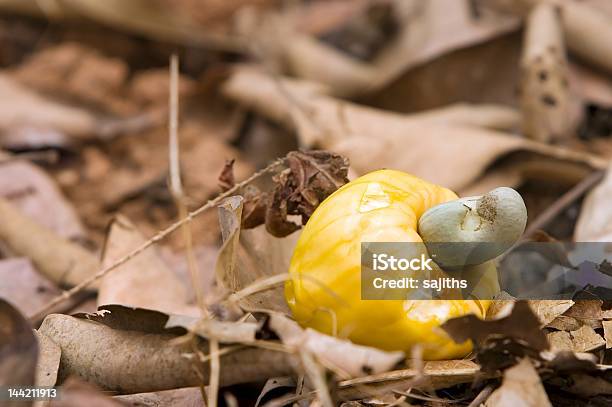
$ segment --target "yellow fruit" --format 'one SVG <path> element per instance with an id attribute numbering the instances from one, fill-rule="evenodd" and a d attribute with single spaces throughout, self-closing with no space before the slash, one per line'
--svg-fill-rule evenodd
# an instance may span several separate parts
<path id="1" fill-rule="evenodd" d="M 452 191 L 399 171 L 381 170 L 365 175 L 345 185 L 322 202 L 307 223 L 297 244 L 290 266 L 290 278 L 285 287 L 286 298 L 295 318 L 302 326 L 310 327 L 322 332 L 348 338 L 356 343 L 388 350 L 401 350 L 409 352 L 416 343 L 422 345 L 425 359 L 446 359 L 463 357 L 473 349 L 471 343 L 455 344 L 438 326 L 448 319 L 472 313 L 484 318 L 489 301 L 455 300 L 428 301 L 385 300 L 361 300 L 361 287 L 360 258 L 361 242 L 422 242 L 416 228 L 420 216 L 431 207 L 458 198 Z"/>

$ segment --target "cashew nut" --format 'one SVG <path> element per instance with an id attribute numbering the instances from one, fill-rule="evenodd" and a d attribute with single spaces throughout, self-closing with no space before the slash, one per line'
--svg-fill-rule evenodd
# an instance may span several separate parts
<path id="1" fill-rule="evenodd" d="M 512 188 L 502 187 L 495 189 L 484 195 L 464 198 L 444 203 L 433 207 L 428 210 L 419 218 L 418 231 L 426 245 L 430 254 L 439 265 L 446 268 L 455 268 L 479 264 L 483 263 L 500 255 L 514 244 L 524 232 L 527 220 L 527 211 L 521 195 Z M 464 244 L 448 244 L 459 242 Z"/>

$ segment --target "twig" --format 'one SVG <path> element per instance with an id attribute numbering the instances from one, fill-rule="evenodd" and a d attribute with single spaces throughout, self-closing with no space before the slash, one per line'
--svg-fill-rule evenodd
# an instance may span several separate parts
<path id="1" fill-rule="evenodd" d="M 602 180 L 606 172 L 601 170 L 595 172 L 588 176 L 559 198 L 533 221 L 526 230 L 521 239 L 517 244 L 523 242 L 527 239 L 537 230 L 544 228 L 564 210 Z"/>
<path id="2" fill-rule="evenodd" d="M 212 407 L 217 406 L 218 393 L 219 389 L 220 375 L 220 365 L 219 346 L 219 342 L 215 339 L 209 338 L 209 351 L 211 356 L 210 363 L 210 374 L 208 394 L 208 407 Z"/>
<path id="3" fill-rule="evenodd" d="M 169 160 L 170 182 L 170 189 L 178 210 L 179 220 L 184 218 L 188 215 L 188 210 L 184 193 L 182 186 L 180 168 L 180 148 L 178 136 L 179 100 L 178 94 L 179 82 L 179 63 L 177 55 L 173 54 L 170 60 L 169 118 Z M 190 223 L 186 223 L 181 227 L 186 247 L 186 253 L 189 271 L 196 296 L 197 303 L 203 316 L 206 316 L 207 312 L 199 276 L 200 275 L 193 249 L 192 229 Z"/>
<path id="4" fill-rule="evenodd" d="M 487 400 L 492 393 L 495 388 L 494 384 L 489 384 L 485 387 L 481 390 L 481 391 L 468 406 L 469 407 L 478 407 Z"/>
<path id="5" fill-rule="evenodd" d="M 30 320 L 36 320 L 43 317 L 46 313 L 58 304 L 70 298 L 87 287 L 136 256 L 154 244 L 162 240 L 175 231 L 183 225 L 190 222 L 195 218 L 207 210 L 217 205 L 224 199 L 238 192 L 241 188 L 257 179 L 265 174 L 274 170 L 285 162 L 285 156 L 275 161 L 263 169 L 255 173 L 247 179 L 237 184 L 227 191 L 210 200 L 198 208 L 191 212 L 185 217 L 159 232 L 138 247 L 133 250 L 107 267 L 100 270 L 94 275 L 56 297 L 44 306 L 31 317 Z"/>

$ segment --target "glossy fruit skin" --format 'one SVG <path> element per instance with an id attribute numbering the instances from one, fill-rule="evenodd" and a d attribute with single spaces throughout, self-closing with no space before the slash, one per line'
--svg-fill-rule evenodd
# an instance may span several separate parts
<path id="1" fill-rule="evenodd" d="M 386 300 L 361 300 L 360 261 L 360 242 L 422 242 L 416 230 L 419 217 L 432 206 L 459 198 L 452 191 L 425 181 L 406 173 L 393 170 L 379 170 L 365 175 L 345 185 L 327 198 L 315 211 L 302 232 L 291 260 L 290 277 L 285 287 L 285 296 L 295 318 L 301 325 L 326 333 L 348 338 L 356 343 L 388 350 L 401 350 L 409 353 L 416 343 L 422 345 L 423 357 L 430 360 L 459 358 L 468 354 L 472 348 L 472 343 L 455 344 L 438 326 L 447 319 L 473 313 L 483 319 L 490 301 L 468 300 L 422 301 Z"/>

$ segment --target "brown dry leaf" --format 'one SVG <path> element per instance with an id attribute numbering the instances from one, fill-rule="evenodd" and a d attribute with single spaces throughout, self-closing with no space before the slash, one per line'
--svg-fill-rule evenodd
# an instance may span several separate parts
<path id="1" fill-rule="evenodd" d="M 67 201 L 55 183 L 42 169 L 35 165 L 24 161 L 11 161 L 0 165 L 0 196 L 4 198 L 19 209 L 22 213 L 48 228 L 60 236 L 67 239 L 82 239 L 86 236 L 83 227 L 71 203 Z M 0 159 L 8 156 L 0 152 Z M 53 216 L 48 215 L 53 212 Z"/>
<path id="2" fill-rule="evenodd" d="M 483 321 L 474 315 L 468 315 L 461 317 L 450 319 L 441 326 L 451 337 L 456 343 L 462 343 L 469 339 L 473 340 L 476 344 L 484 342 L 489 336 L 500 336 L 514 339 L 525 342 L 530 347 L 537 350 L 544 350 L 548 348 L 548 345 L 545 334 L 540 330 L 540 322 L 526 301 L 520 301 L 515 302 L 511 313 L 507 316 L 500 319 Z"/>
<path id="3" fill-rule="evenodd" d="M 262 226 L 249 230 L 241 230 L 241 220 L 243 205 L 243 197 L 235 196 L 227 199 L 219 205 L 219 218 L 223 240 L 223 245 L 220 251 L 215 270 L 216 275 L 219 286 L 234 293 L 266 277 L 283 274 L 287 272 L 291 255 L 300 233 L 296 233 L 284 238 L 276 238 L 268 233 Z M 240 306 L 246 309 L 265 309 L 288 312 L 282 287 L 274 286 L 265 289 L 239 301 Z"/>
<path id="4" fill-rule="evenodd" d="M 532 142 L 502 133 L 454 123 L 433 123 L 429 120 L 422 121 L 408 115 L 401 115 L 357 105 L 329 97 L 319 92 L 313 84 L 289 80 L 276 80 L 251 68 L 237 69 L 224 86 L 224 93 L 231 98 L 254 109 L 264 115 L 298 131 L 302 144 L 308 146 L 317 145 L 348 157 L 353 168 L 360 174 L 380 168 L 392 168 L 409 172 L 428 180 L 456 190 L 466 187 L 478 177 L 492 162 L 509 153 L 518 151 L 538 156 L 542 159 L 572 161 L 587 167 L 602 168 L 605 164 L 603 160 L 596 157 Z"/>
<path id="5" fill-rule="evenodd" d="M 122 403 L 123 406 L 140 407 L 184 406 L 185 407 L 201 407 L 205 405 L 202 396 L 201 389 L 196 387 L 177 389 L 151 393 L 143 393 L 120 396 L 115 396 L 114 399 Z"/>
<path id="6" fill-rule="evenodd" d="M 606 341 L 606 349 L 612 348 L 612 321 L 603 321 L 602 323 L 604 332 L 604 336 Z"/>
<path id="7" fill-rule="evenodd" d="M 541 326 L 546 326 L 556 318 L 561 315 L 574 305 L 574 301 L 570 300 L 528 300 L 529 305 L 540 321 Z"/>
<path id="8" fill-rule="evenodd" d="M 95 50 L 76 43 L 67 42 L 54 47 L 46 48 L 32 55 L 23 63 L 13 71 L 12 76 L 23 84 L 55 97 L 63 96 L 81 105 L 88 105 L 105 112 L 120 115 L 124 115 L 136 113 L 136 106 L 122 94 L 124 85 L 127 79 L 128 71 L 127 65 L 122 60 L 105 57 Z"/>
<path id="9" fill-rule="evenodd" d="M 335 372 L 340 373 L 342 378 L 346 379 L 387 372 L 405 358 L 404 352 L 387 352 L 374 348 L 354 344 L 349 341 L 323 334 L 309 328 L 304 330 L 294 321 L 278 313 L 269 313 L 269 328 L 278 335 L 286 346 L 298 352 L 309 352 L 324 366 Z"/>
<path id="10" fill-rule="evenodd" d="M 39 330 L 61 347 L 62 355 L 59 376 L 59 383 L 65 381 L 67 377 L 73 375 L 98 386 L 102 389 L 115 391 L 124 394 L 158 391 L 182 387 L 197 386 L 208 381 L 208 364 L 202 365 L 201 377 L 194 368 L 193 353 L 194 349 L 191 344 L 172 344 L 170 341 L 178 337 L 176 334 L 134 330 L 134 326 L 130 326 L 128 330 L 114 329 L 101 323 L 59 314 L 51 314 L 45 319 Z M 221 356 L 221 373 L 220 382 L 222 386 L 256 381 L 271 377 L 292 374 L 292 358 L 287 353 L 255 348 L 246 348 L 232 351 Z M 199 349 L 202 353 L 207 354 L 207 347 L 204 342 Z M 135 321 L 141 324 L 151 324 L 144 321 Z"/>
<path id="11" fill-rule="evenodd" d="M 609 197 L 612 192 L 612 167 L 609 167 L 605 177 L 598 186 L 591 190 L 583 201 L 580 214 L 575 227 L 574 234 L 574 240 L 577 242 L 596 242 L 594 241 L 607 242 L 612 240 L 612 208 L 609 204 Z"/>
<path id="12" fill-rule="evenodd" d="M 71 377 L 61 386 L 61 397 L 57 400 L 50 401 L 48 405 L 50 407 L 79 407 L 84 405 L 98 407 L 122 407 L 125 405 L 120 402 L 115 400 L 104 394 L 95 386 L 77 378 Z"/>
<path id="13" fill-rule="evenodd" d="M 266 213 L 266 231 L 277 237 L 285 237 L 299 229 L 299 225 L 287 219 L 290 215 L 300 216 L 302 225 L 304 225 L 321 202 L 348 181 L 348 160 L 342 156 L 324 151 L 311 151 L 307 152 L 290 152 L 287 156 L 286 161 L 287 169 L 276 175 L 273 179 L 276 185 L 274 190 L 270 197 Z"/>
<path id="14" fill-rule="evenodd" d="M 202 202 L 209 198 L 213 193 L 218 193 L 220 189 L 218 185 L 218 175 L 224 167 L 226 160 L 235 159 L 235 177 L 238 182 L 244 179 L 253 173 L 254 169 L 247 161 L 243 160 L 239 151 L 225 143 L 215 136 L 208 136 L 204 137 L 199 137 L 197 142 L 191 148 L 187 149 L 181 154 L 180 161 L 182 170 L 184 185 L 187 195 L 193 200 L 197 202 Z M 198 131 L 199 127 L 195 126 L 193 127 L 186 127 L 182 130 L 181 137 L 185 133 Z M 187 138 L 191 135 L 185 135 Z"/>
<path id="15" fill-rule="evenodd" d="M 293 75 L 327 85 L 335 96 L 350 97 L 382 88 L 406 71 L 451 51 L 486 41 L 516 28 L 516 20 L 503 16 L 490 14 L 477 19 L 471 15 L 468 0 L 432 0 L 427 2 L 411 1 L 392 1 L 392 14 L 394 19 L 399 20 L 400 31 L 396 37 L 386 42 L 385 46 L 371 63 L 364 63 L 333 47 L 306 35 L 295 31 L 291 26 L 303 26 L 304 11 L 286 15 L 274 15 L 256 23 L 253 35 L 269 60 L 279 59 L 276 64 L 285 63 L 289 70 Z M 353 24 L 360 9 L 353 8 L 353 15 L 347 24 Z M 360 38 L 357 42 L 362 47 L 367 40 Z M 365 30 L 358 30 L 360 35 Z"/>
<path id="16" fill-rule="evenodd" d="M 160 105 L 164 105 L 168 103 L 170 85 L 170 77 L 168 69 L 152 69 L 137 73 L 130 82 L 129 88 L 130 96 L 143 106 Z M 179 81 L 178 97 L 181 102 L 195 93 L 197 88 L 196 82 L 188 77 L 181 75 Z"/>
<path id="17" fill-rule="evenodd" d="M 0 298 L 0 384 L 3 386 L 33 386 L 35 382 L 35 373 L 38 354 L 37 342 L 30 325 L 27 321 L 11 304 Z M 12 402 L 4 401 L 2 406 L 11 407 L 24 405 L 19 401 Z"/>
<path id="18" fill-rule="evenodd" d="M 35 380 L 36 386 L 46 386 L 50 387 L 55 385 L 57 378 L 60 363 L 61 353 L 61 348 L 45 335 L 37 331 L 34 331 L 37 340 L 39 352 L 36 369 L 36 378 Z"/>
<path id="19" fill-rule="evenodd" d="M 596 333 L 594 329 L 589 326 L 585 325 L 577 330 L 569 332 L 572 338 L 573 350 L 577 352 L 589 352 L 597 349 L 604 346 L 606 342 L 600 335 Z"/>
<path id="20" fill-rule="evenodd" d="M 561 351 L 572 351 L 574 348 L 571 337 L 569 332 L 561 331 L 556 331 L 547 333 L 547 339 L 550 345 L 551 350 L 556 352 Z"/>
<path id="21" fill-rule="evenodd" d="M 499 389 L 495 390 L 487 400 L 484 406 L 491 407 L 537 407 L 552 406 L 549 400 L 543 385 L 537 372 L 527 357 L 515 366 L 506 370 L 504 374 L 502 385 Z"/>
<path id="22" fill-rule="evenodd" d="M 98 300 L 98 305 L 119 304 L 156 310 L 171 313 L 184 313 L 198 315 L 198 311 L 196 307 L 188 305 L 185 287 L 180 279 L 165 265 L 156 252 L 156 248 L 152 247 L 101 279 L 99 287 Z M 124 216 L 118 215 L 110 226 L 108 235 L 103 252 L 102 268 L 106 267 L 125 255 L 140 245 L 146 240 L 132 223 Z"/>
<path id="23" fill-rule="evenodd" d="M 12 252 L 18 256 L 28 257 L 40 272 L 60 286 L 71 286 L 79 283 L 98 271 L 99 267 L 99 261 L 94 255 L 76 243 L 71 242 L 59 236 L 49 229 L 22 213 L 5 199 L 0 197 L 0 238 Z"/>
<path id="24" fill-rule="evenodd" d="M 546 325 L 547 328 L 551 328 L 563 331 L 571 331 L 579 329 L 583 324 L 578 320 L 572 317 L 561 315 Z"/>
<path id="25" fill-rule="evenodd" d="M 77 137 L 86 137 L 94 132 L 96 128 L 96 118 L 84 109 L 63 105 L 47 99 L 23 86 L 7 75 L 0 75 L 0 91 L 3 95 L 3 101 L 0 110 L 0 139 L 5 135 L 16 131 L 29 132 L 41 131 L 45 132 L 50 130 Z"/>
<path id="26" fill-rule="evenodd" d="M 109 0 L 102 2 L 87 0 L 62 0 L 54 2 L 52 8 L 41 4 L 34 0 L 1 0 L 0 8 L 10 12 L 16 12 L 41 17 L 72 21 L 79 21 L 84 24 L 94 22 L 123 31 L 140 35 L 164 42 L 174 42 L 186 45 L 233 51 L 243 50 L 244 46 L 238 39 L 227 36 L 232 16 L 242 6 L 264 6 L 272 0 L 245 0 L 225 2 L 214 0 L 201 1 L 185 0 L 170 2 L 155 0 L 132 0 L 127 2 L 120 0 Z"/>
<path id="27" fill-rule="evenodd" d="M 590 326 L 596 329 L 601 328 L 602 312 L 602 307 L 603 301 L 596 299 L 591 300 L 576 300 L 574 305 L 563 314 L 565 316 L 571 317 L 579 321 L 581 324 Z"/>
<path id="28" fill-rule="evenodd" d="M 62 292 L 46 278 L 36 271 L 28 258 L 10 258 L 0 261 L 0 293 L 0 297 L 16 305 L 21 313 L 27 316 L 33 315 L 37 311 L 45 305 L 52 299 Z"/>

